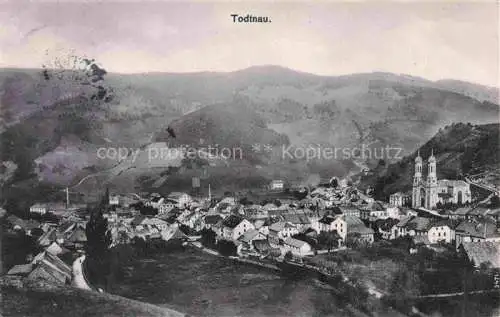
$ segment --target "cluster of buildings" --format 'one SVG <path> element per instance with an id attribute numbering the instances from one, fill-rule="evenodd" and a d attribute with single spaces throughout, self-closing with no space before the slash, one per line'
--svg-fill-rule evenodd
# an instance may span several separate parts
<path id="1" fill-rule="evenodd" d="M 500 267 L 500 208 L 477 204 L 472 206 L 470 188 L 465 181 L 436 180 L 436 160 L 432 154 L 428 161 L 428 174 L 425 180 L 422 175 L 422 160 L 419 154 L 415 161 L 415 171 L 412 195 L 396 193 L 390 196 L 389 202 L 376 201 L 346 182 L 321 184 L 311 189 L 304 199 L 282 198 L 258 204 L 247 202 L 243 204 L 233 196 L 214 198 L 195 198 L 186 193 L 174 192 L 167 195 L 153 194 L 113 195 L 109 197 L 109 209 L 105 214 L 113 241 L 113 245 L 127 243 L 137 238 L 145 240 L 160 239 L 167 241 L 171 239 L 199 239 L 202 231 L 211 230 L 215 233 L 216 241 L 224 240 L 234 242 L 239 257 L 251 256 L 279 258 L 291 253 L 299 258 L 325 251 L 325 245 L 319 241 L 327 235 L 335 248 L 343 248 L 352 241 L 370 244 L 379 239 L 391 240 L 409 236 L 413 242 L 409 252 L 417 252 L 419 246 L 436 247 L 442 244 L 453 244 L 458 251 L 463 251 L 477 265 L 488 261 L 495 267 Z M 23 220 L 13 216 L 7 217 L 12 230 L 21 230 L 37 237 L 37 242 L 44 251 L 30 260 L 29 264 L 13 267 L 8 274 L 42 274 L 37 265 L 68 253 L 76 254 L 82 250 L 86 242 L 85 227 L 89 215 L 78 207 L 64 208 L 56 204 L 34 204 L 29 211 L 36 215 L 55 214 L 60 218 L 56 223 Z M 439 213 L 434 210 L 438 203 L 452 203 L 462 207 Z M 270 187 L 270 191 L 281 190 L 284 184 L 280 181 L 274 181 Z M 62 282 L 66 267 L 53 274 Z M 54 263 L 50 268 L 62 267 L 61 262 Z M 43 274 L 51 274 L 49 269 L 43 266 Z"/>
<path id="2" fill-rule="evenodd" d="M 86 221 L 76 216 L 70 216 L 67 211 L 60 213 L 65 216 L 60 218 L 60 222 L 49 221 L 25 220 L 13 215 L 7 216 L 6 221 L 10 231 L 22 233 L 33 238 L 36 244 L 35 248 L 41 251 L 37 254 L 28 254 L 26 258 L 26 263 L 13 266 L 6 274 L 25 277 L 29 279 L 43 280 L 47 282 L 58 284 L 70 284 L 73 277 L 71 265 L 73 261 L 83 250 L 87 241 L 85 230 Z M 42 208 L 38 203 L 34 210 L 40 210 L 37 208 Z"/>

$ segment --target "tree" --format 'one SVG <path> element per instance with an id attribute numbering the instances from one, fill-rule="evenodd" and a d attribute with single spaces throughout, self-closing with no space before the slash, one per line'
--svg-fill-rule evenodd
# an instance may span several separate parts
<path id="1" fill-rule="evenodd" d="M 142 206 L 139 210 L 142 215 L 150 216 L 154 216 L 158 214 L 158 209 L 155 208 L 151 206 Z"/>
<path id="2" fill-rule="evenodd" d="M 345 242 L 347 247 L 357 249 L 355 248 L 359 248 L 361 244 L 361 235 L 358 233 L 348 233 L 346 237 L 346 242 Z"/>
<path id="3" fill-rule="evenodd" d="M 337 178 L 332 178 L 330 181 L 330 187 L 335 188 L 339 187 L 338 186 L 338 182 Z"/>
<path id="4" fill-rule="evenodd" d="M 245 205 L 250 205 L 254 203 L 252 202 L 245 196 L 243 197 L 239 200 L 239 202 L 240 204 Z"/>
<path id="5" fill-rule="evenodd" d="M 284 256 L 284 260 L 286 261 L 290 261 L 293 260 L 293 255 L 291 251 L 288 251 Z"/>
<path id="6" fill-rule="evenodd" d="M 327 232 L 322 231 L 318 236 L 318 243 L 322 246 L 323 246 L 327 248 L 330 254 L 331 250 L 338 246 L 338 239 L 340 238 L 337 233 L 337 231 L 333 231 Z"/>
<path id="7" fill-rule="evenodd" d="M 420 281 L 418 275 L 414 272 L 410 271 L 405 267 L 401 267 L 395 274 L 395 275 L 390 288 L 390 294 L 392 295 L 393 305 L 400 310 L 405 311 L 409 309 L 413 304 L 412 298 L 413 298 L 419 295 Z"/>
<path id="8" fill-rule="evenodd" d="M 87 265 L 90 274 L 94 277 L 96 282 L 100 284 L 107 283 L 107 276 L 110 272 L 109 261 L 109 249 L 112 242 L 111 232 L 108 229 L 108 222 L 103 215 L 109 207 L 109 190 L 106 188 L 106 192 L 101 201 L 91 213 L 90 219 L 86 226 L 86 230 L 87 242 L 85 248 L 87 259 Z"/>
<path id="9" fill-rule="evenodd" d="M 64 87 L 68 85 L 77 90 L 86 101 L 94 102 L 103 102 L 108 103 L 112 101 L 114 96 L 112 89 L 104 86 L 104 76 L 108 73 L 103 67 L 99 66 L 98 62 L 94 59 L 68 54 L 66 60 L 58 58 L 48 63 L 49 65 L 42 65 L 41 77 L 46 83 L 57 85 L 57 87 Z"/>
<path id="10" fill-rule="evenodd" d="M 235 246 L 234 242 L 226 240 L 220 240 L 217 245 L 217 248 L 221 255 L 228 256 L 232 256 L 236 255 L 237 249 L 236 244 Z"/>
<path id="11" fill-rule="evenodd" d="M 216 243 L 216 234 L 213 230 L 205 228 L 200 232 L 202 237 L 201 238 L 201 242 L 204 246 L 209 247 L 214 247 Z"/>

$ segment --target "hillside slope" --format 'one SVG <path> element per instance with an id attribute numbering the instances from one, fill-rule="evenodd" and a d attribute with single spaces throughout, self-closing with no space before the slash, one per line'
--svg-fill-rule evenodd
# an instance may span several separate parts
<path id="1" fill-rule="evenodd" d="M 263 165 L 264 175 L 279 177 L 288 167 L 263 155 L 255 155 L 252 146 L 256 143 L 275 145 L 275 149 L 288 142 L 295 146 L 321 145 L 325 147 L 354 148 L 369 143 L 372 148 L 388 146 L 403 148 L 403 154 L 409 154 L 431 137 L 442 127 L 453 122 L 468 122 L 479 124 L 498 122 L 499 106 L 475 95 L 468 90 L 481 90 L 479 86 L 467 85 L 458 92 L 456 88 L 448 88 L 448 82 L 434 82 L 410 76 L 385 73 L 356 74 L 336 77 L 318 76 L 275 66 L 258 66 L 226 74 L 209 72 L 184 74 L 159 73 L 126 75 L 108 74 L 105 79 L 107 86 L 112 87 L 115 97 L 110 103 L 90 106 L 81 97 L 87 88 L 68 82 L 44 82 L 39 70 L 0 70 L 0 147 L 2 168 L 8 176 L 0 175 L 4 186 L 34 178 L 61 186 L 71 185 L 95 171 L 106 170 L 118 162 L 95 159 L 98 147 L 107 147 L 137 149 L 158 141 L 164 141 L 166 128 L 171 124 L 179 137 L 169 141 L 179 144 L 213 143 L 223 147 L 233 147 L 244 144 L 249 163 Z M 330 170 L 339 162 L 325 161 L 301 165 L 302 174 L 312 173 L 313 169 Z M 10 167 L 17 165 L 14 178 Z M 142 172 L 135 171 L 133 177 L 140 177 Z"/>
<path id="2" fill-rule="evenodd" d="M 476 174 L 486 172 L 498 171 L 500 167 L 500 124 L 477 125 L 458 123 L 446 127 L 442 129 L 419 149 L 420 154 L 425 162 L 432 151 L 437 161 L 437 174 L 438 178 L 458 179 L 464 175 Z M 362 183 L 365 187 L 374 186 L 377 197 L 386 200 L 393 192 L 411 190 L 414 171 L 414 161 L 418 151 L 415 152 L 396 163 L 385 166 L 379 165 L 374 171 L 373 175 L 366 177 L 362 177 Z"/>
<path id="3" fill-rule="evenodd" d="M 57 317 L 58 316 L 65 317 L 69 316 L 80 317 L 98 316 L 103 317 L 121 317 L 125 316 L 158 317 L 186 317 L 187 315 L 172 310 L 110 294 L 100 293 L 73 288 L 66 286 L 54 286 L 40 285 L 36 283 L 31 283 L 23 285 L 21 281 L 8 280 L 4 277 L 1 282 L 2 301 L 1 312 L 3 316 Z"/>

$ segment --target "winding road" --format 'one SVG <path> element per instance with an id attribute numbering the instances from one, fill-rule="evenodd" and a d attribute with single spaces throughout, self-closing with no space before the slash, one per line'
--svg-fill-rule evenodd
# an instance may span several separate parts
<path id="1" fill-rule="evenodd" d="M 93 290 L 92 289 L 86 279 L 83 272 L 83 264 L 85 260 L 85 255 L 82 255 L 82 256 L 78 258 L 74 261 L 72 266 L 73 274 L 72 286 L 80 289 L 91 290 Z"/>

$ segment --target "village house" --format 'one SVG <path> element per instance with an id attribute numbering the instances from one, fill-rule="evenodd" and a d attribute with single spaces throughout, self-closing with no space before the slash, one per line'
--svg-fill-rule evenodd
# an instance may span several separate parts
<path id="1" fill-rule="evenodd" d="M 491 208 L 486 216 L 489 217 L 498 223 L 500 223 L 500 207 L 495 207 L 497 208 Z"/>
<path id="2" fill-rule="evenodd" d="M 405 236 L 416 237 L 416 242 L 420 242 L 428 245 L 437 243 L 441 241 L 448 243 L 454 240 L 454 232 L 451 225 L 448 222 L 441 220 L 436 221 L 429 218 L 414 216 L 406 216 L 401 219 L 399 223 L 395 225 L 392 229 L 391 239 L 394 239 Z"/>
<path id="3" fill-rule="evenodd" d="M 35 256 L 31 263 L 34 268 L 29 274 L 27 278 L 33 280 L 38 280 L 40 279 L 57 284 L 63 285 L 66 284 L 70 284 L 72 277 L 72 269 L 56 256 L 48 252 L 44 251 Z"/>
<path id="4" fill-rule="evenodd" d="M 207 215 L 206 215 L 202 218 L 203 222 L 203 228 L 208 229 L 212 229 L 212 227 L 224 219 L 220 215 L 216 214 L 209 214 Z"/>
<path id="5" fill-rule="evenodd" d="M 165 200 L 165 198 L 156 196 L 155 197 L 151 197 L 148 201 L 146 201 L 145 205 L 148 206 L 152 207 L 156 209 L 159 209 L 161 205 L 162 205 Z"/>
<path id="6" fill-rule="evenodd" d="M 290 223 L 282 221 L 281 221 L 274 223 L 269 226 L 269 233 L 268 237 L 270 242 L 275 245 L 278 245 L 281 240 L 299 233 L 299 229 L 294 225 Z"/>
<path id="7" fill-rule="evenodd" d="M 280 257 L 281 256 L 281 252 L 280 248 L 273 248 L 268 240 L 254 240 L 252 243 L 255 251 L 261 254 L 263 256 L 261 257 L 266 257 L 270 256 L 276 258 Z"/>
<path id="8" fill-rule="evenodd" d="M 298 206 L 301 208 L 310 208 L 314 206 L 312 199 L 311 201 L 311 197 L 307 197 L 302 199 L 298 202 Z"/>
<path id="9" fill-rule="evenodd" d="M 253 222 L 255 229 L 256 229 L 264 235 L 267 236 L 269 233 L 269 227 L 270 223 L 269 219 L 258 219 Z"/>
<path id="10" fill-rule="evenodd" d="M 33 213 L 42 215 L 48 213 L 53 214 L 57 216 L 61 216 L 69 211 L 74 213 L 85 210 L 87 206 L 86 204 L 73 204 L 68 206 L 64 203 L 36 203 L 30 207 L 30 213 Z"/>
<path id="11" fill-rule="evenodd" d="M 223 236 L 223 227 L 224 229 L 223 221 L 224 223 L 224 218 L 222 219 L 211 227 L 211 230 L 215 232 L 218 238 Z"/>
<path id="12" fill-rule="evenodd" d="M 109 202 L 108 202 L 110 206 L 119 206 L 120 204 L 120 196 L 118 195 L 110 195 L 109 198 Z"/>
<path id="13" fill-rule="evenodd" d="M 391 231 L 392 232 L 391 237 L 391 239 L 396 239 L 400 237 L 404 237 L 410 234 L 409 233 L 408 231 L 409 227 L 407 227 L 408 222 L 413 219 L 414 216 L 403 216 L 396 225 L 394 225 Z"/>
<path id="14" fill-rule="evenodd" d="M 354 206 L 339 206 L 340 210 L 341 210 L 343 215 L 346 216 L 361 218 L 361 212 L 359 208 Z"/>
<path id="15" fill-rule="evenodd" d="M 146 218 L 141 224 L 147 228 L 148 227 L 153 227 L 161 231 L 167 230 L 169 228 L 169 224 L 167 222 L 156 217 L 146 217 Z"/>
<path id="16" fill-rule="evenodd" d="M 383 219 L 388 218 L 387 210 L 379 203 L 375 201 L 374 201 L 361 209 L 359 218 L 364 219 Z"/>
<path id="17" fill-rule="evenodd" d="M 193 228 L 195 222 L 201 215 L 195 212 L 188 209 L 186 209 L 180 216 L 179 214 L 178 220 L 177 218 L 179 224 L 184 225 L 188 227 Z"/>
<path id="18" fill-rule="evenodd" d="M 7 273 L 7 275 L 21 276 L 24 277 L 28 276 L 33 270 L 33 264 L 29 263 L 25 264 L 22 264 L 13 266 Z"/>
<path id="19" fill-rule="evenodd" d="M 239 214 L 244 216 L 245 215 L 244 206 L 241 204 L 236 204 L 232 206 L 231 207 L 229 213 L 234 214 Z"/>
<path id="20" fill-rule="evenodd" d="M 40 228 L 41 224 L 38 221 L 30 219 L 28 220 L 24 220 L 14 215 L 10 215 L 6 218 L 11 228 L 12 229 L 16 231 L 22 231 L 27 235 L 31 235 L 31 231 L 36 228 Z"/>
<path id="21" fill-rule="evenodd" d="M 108 223 L 111 224 L 118 222 L 118 216 L 116 212 L 112 211 L 110 212 L 106 212 L 108 213 L 103 214 L 103 217 L 108 220 Z"/>
<path id="22" fill-rule="evenodd" d="M 246 218 L 255 220 L 260 219 L 264 219 L 268 217 L 269 216 L 268 211 L 263 209 L 260 205 L 253 204 L 253 205 L 248 206 L 244 207 L 244 213 Z"/>
<path id="23" fill-rule="evenodd" d="M 241 235 L 249 230 L 255 229 L 252 223 L 246 219 L 239 215 L 231 215 L 223 220 L 222 225 L 222 235 L 221 235 L 224 239 L 236 241 Z"/>
<path id="24" fill-rule="evenodd" d="M 71 252 L 71 251 L 57 243 L 55 240 L 54 242 L 44 249 L 46 251 L 56 256 L 59 256 Z"/>
<path id="25" fill-rule="evenodd" d="M 392 228 L 398 223 L 399 223 L 399 220 L 395 218 L 388 218 L 384 219 L 377 219 L 375 222 L 376 227 L 378 228 L 378 232 L 381 234 L 382 238 L 387 240 L 391 239 L 392 232 Z"/>
<path id="26" fill-rule="evenodd" d="M 281 202 L 282 205 L 286 205 L 290 207 L 290 208 L 294 208 L 297 207 L 298 204 L 296 199 L 280 198 L 281 199 L 277 199 Z"/>
<path id="27" fill-rule="evenodd" d="M 471 219 L 477 218 L 481 219 L 482 218 L 486 218 L 489 212 L 490 212 L 490 208 L 482 206 L 478 206 L 474 208 L 467 214 L 467 219 L 473 220 Z"/>
<path id="28" fill-rule="evenodd" d="M 82 226 L 77 226 L 66 238 L 65 236 L 64 243 L 64 247 L 74 250 L 80 250 L 84 248 L 87 241 L 87 237 L 86 235 L 85 228 L 80 227 Z"/>
<path id="29" fill-rule="evenodd" d="M 227 202 L 223 202 L 216 205 L 213 209 L 214 212 L 222 214 L 230 214 L 232 209 L 235 206 Z"/>
<path id="30" fill-rule="evenodd" d="M 485 220 L 472 219 L 474 220 L 466 220 L 461 222 L 455 229 L 455 235 L 456 247 L 459 248 L 462 243 L 467 242 L 480 242 L 485 241 L 500 242 L 500 234 L 494 222 Z"/>
<path id="31" fill-rule="evenodd" d="M 319 221 L 320 228 L 319 232 L 321 232 L 326 231 L 324 232 L 336 231 L 343 240 L 345 241 L 345 240 L 347 233 L 347 224 L 343 216 L 339 215 L 335 216 L 329 215 L 327 215 Z"/>
<path id="32" fill-rule="evenodd" d="M 130 227 L 134 230 L 137 236 L 146 237 L 150 236 L 154 234 L 159 234 L 163 231 L 169 229 L 169 224 L 165 221 L 155 217 L 150 217 L 143 215 L 138 215 L 134 217 L 130 223 Z"/>
<path id="33" fill-rule="evenodd" d="M 428 227 L 428 239 L 431 245 L 440 242 L 450 243 L 455 240 L 455 232 L 452 228 L 451 223 L 450 225 L 448 221 L 442 220 L 432 223 Z"/>
<path id="34" fill-rule="evenodd" d="M 65 204 L 57 203 L 36 203 L 30 207 L 30 213 L 34 213 L 42 215 L 47 213 L 60 214 L 64 213 L 67 209 Z"/>
<path id="35" fill-rule="evenodd" d="M 310 198 L 309 205 L 307 208 L 311 208 L 322 209 L 329 207 L 330 207 L 334 204 L 329 199 L 318 196 L 316 196 Z"/>
<path id="36" fill-rule="evenodd" d="M 419 215 L 418 211 L 408 207 L 400 207 L 399 206 L 400 214 L 402 217 L 409 216 L 417 216 Z"/>
<path id="37" fill-rule="evenodd" d="M 163 215 L 167 214 L 172 210 L 175 208 L 177 208 L 177 202 L 174 201 L 169 199 L 165 199 L 157 208 L 158 209 L 158 213 L 159 215 Z"/>
<path id="38" fill-rule="evenodd" d="M 229 196 L 222 198 L 216 205 L 216 207 L 223 204 L 228 204 L 226 205 L 232 206 L 238 204 L 238 203 L 235 197 L 233 196 Z"/>
<path id="39" fill-rule="evenodd" d="M 400 219 L 402 216 L 402 212 L 399 207 L 391 206 L 387 206 L 386 209 L 387 218 L 398 219 Z"/>
<path id="40" fill-rule="evenodd" d="M 270 184 L 269 186 L 270 190 L 274 190 L 278 191 L 280 190 L 284 190 L 284 188 L 285 184 L 283 180 L 273 180 Z"/>
<path id="41" fill-rule="evenodd" d="M 407 224 L 407 231 L 410 236 L 427 236 L 428 234 L 428 229 L 431 223 L 431 219 L 430 218 L 420 217 L 413 217 Z"/>
<path id="42" fill-rule="evenodd" d="M 176 202 L 178 208 L 186 208 L 193 200 L 191 196 L 185 193 L 177 192 L 171 192 L 166 198 L 170 200 Z"/>
<path id="43" fill-rule="evenodd" d="M 492 268 L 500 269 L 500 245 L 498 242 L 486 241 L 482 241 L 478 242 L 462 242 L 459 248 L 459 252 L 466 255 L 476 268 L 479 268 L 481 264 L 490 264 Z"/>
<path id="44" fill-rule="evenodd" d="M 350 234 L 355 234 L 359 235 L 361 240 L 370 243 L 374 242 L 374 233 L 373 229 L 366 227 L 362 220 L 357 217 L 353 216 L 343 216 L 344 222 L 345 220 L 347 230 L 347 234 L 346 237 Z"/>
<path id="45" fill-rule="evenodd" d="M 284 209 L 280 209 L 276 204 L 272 203 L 267 203 L 260 208 L 267 213 L 275 211 L 280 211 Z"/>
<path id="46" fill-rule="evenodd" d="M 199 231 L 203 229 L 204 227 L 203 219 L 202 218 L 202 214 L 198 212 L 194 211 L 193 212 L 189 218 L 185 220 L 185 223 L 182 223 L 189 227 L 195 231 Z"/>
<path id="47" fill-rule="evenodd" d="M 447 210 L 445 214 L 449 219 L 458 220 L 463 220 L 467 219 L 467 216 L 472 209 L 469 207 L 460 207 L 455 210 Z"/>
<path id="48" fill-rule="evenodd" d="M 295 212 L 297 213 L 285 213 L 281 215 L 282 220 L 285 222 L 293 224 L 300 232 L 304 231 L 309 228 L 311 227 L 311 222 L 305 213 Z"/>
<path id="49" fill-rule="evenodd" d="M 300 257 L 311 254 L 312 252 L 312 248 L 307 242 L 296 239 L 289 237 L 284 240 L 283 247 L 285 250 L 285 252 L 291 251 L 292 254 Z"/>
<path id="50" fill-rule="evenodd" d="M 252 251 L 254 250 L 254 246 L 253 241 L 258 240 L 263 240 L 267 239 L 267 236 L 266 236 L 255 229 L 251 229 L 244 233 L 236 240 L 240 242 L 240 247 L 238 251 L 240 252 L 243 250 L 248 251 Z"/>
<path id="51" fill-rule="evenodd" d="M 63 243 L 64 239 L 63 239 L 62 235 L 58 234 L 56 228 L 51 228 L 44 234 L 38 238 L 37 243 L 40 247 L 45 247 L 49 246 L 52 242 L 56 241 L 59 243 Z"/>
<path id="52" fill-rule="evenodd" d="M 391 194 L 389 200 L 390 205 L 393 206 L 398 207 L 407 206 L 411 205 L 411 196 L 403 193 L 401 192 L 396 192 L 398 193 Z"/>

